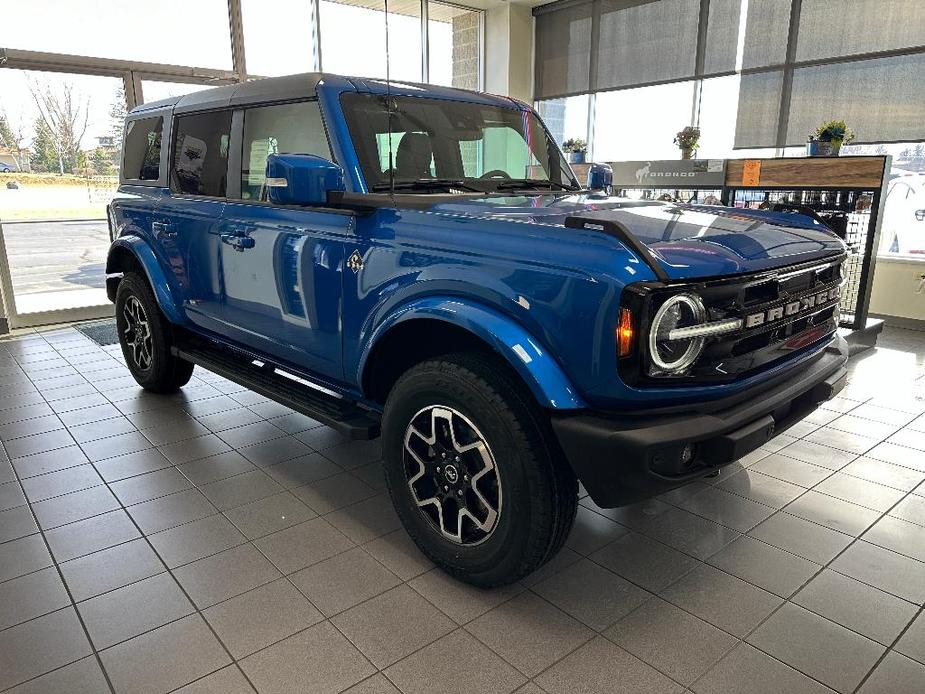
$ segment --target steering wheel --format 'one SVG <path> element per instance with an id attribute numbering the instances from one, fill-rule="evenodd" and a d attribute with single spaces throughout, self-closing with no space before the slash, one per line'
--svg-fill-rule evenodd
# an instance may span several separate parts
<path id="1" fill-rule="evenodd" d="M 478 178 L 483 179 L 502 178 L 510 181 L 511 177 L 506 171 L 499 169 L 495 169 L 484 173 Z"/>

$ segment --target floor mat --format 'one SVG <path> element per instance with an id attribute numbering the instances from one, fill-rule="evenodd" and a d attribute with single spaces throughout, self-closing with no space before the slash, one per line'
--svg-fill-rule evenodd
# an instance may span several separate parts
<path id="1" fill-rule="evenodd" d="M 115 319 L 108 320 L 84 324 L 73 326 L 80 332 L 101 346 L 105 346 L 118 343 L 118 336 Z"/>

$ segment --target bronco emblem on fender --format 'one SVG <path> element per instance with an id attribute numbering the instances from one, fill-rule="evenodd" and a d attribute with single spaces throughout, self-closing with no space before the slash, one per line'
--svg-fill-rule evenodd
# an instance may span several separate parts
<path id="1" fill-rule="evenodd" d="M 356 274 L 363 268 L 364 262 L 362 257 L 358 250 L 354 250 L 354 251 L 348 259 L 347 266 Z"/>

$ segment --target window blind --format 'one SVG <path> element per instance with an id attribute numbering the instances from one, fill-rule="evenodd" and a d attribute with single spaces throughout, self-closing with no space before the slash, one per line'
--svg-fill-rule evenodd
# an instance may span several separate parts
<path id="1" fill-rule="evenodd" d="M 764 67 L 783 63 L 786 59 L 791 8 L 791 0 L 749 0 L 746 19 L 743 64 L 744 69 Z"/>
<path id="2" fill-rule="evenodd" d="M 536 16 L 535 39 L 535 94 L 537 99 L 557 97 L 590 92 L 590 75 L 592 2 L 582 3 L 568 3 Z"/>
<path id="3" fill-rule="evenodd" d="M 736 62 L 737 40 L 740 20 L 741 0 L 710 0 L 704 56 L 704 63 L 703 70 L 706 75 L 734 72 Z"/>
<path id="4" fill-rule="evenodd" d="M 822 120 L 844 118 L 857 133 L 859 143 L 925 140 L 925 31 L 925 0 L 745 0 L 565 0 L 533 9 L 536 17 L 536 99 L 545 99 L 726 75 L 736 72 L 740 25 L 744 26 L 737 106 L 731 93 L 728 108 L 737 110 L 734 143 L 735 149 L 800 145 Z M 698 65 L 698 45 L 701 41 L 702 64 Z M 788 107 L 781 117 L 782 97 Z M 688 104 L 677 104 L 683 113 Z M 708 26 L 698 26 L 704 17 Z"/>
<path id="5" fill-rule="evenodd" d="M 641 4 L 624 0 L 601 0 L 600 21 L 600 37 L 597 55 L 597 74 L 596 89 L 603 90 L 689 78 L 694 75 L 698 32 L 700 0 L 661 0 Z"/>
<path id="6" fill-rule="evenodd" d="M 781 90 L 783 79 L 782 71 L 776 70 L 768 72 L 750 74 L 741 76 L 734 144 L 734 148 L 755 148 L 775 146 L 779 116 Z"/>
<path id="7" fill-rule="evenodd" d="M 915 54 L 798 68 L 794 70 L 786 140 L 786 145 L 799 145 L 805 143 L 808 135 L 822 122 L 833 119 L 844 119 L 856 134 L 856 143 L 925 140 L 925 58 L 925 54 Z"/>
<path id="8" fill-rule="evenodd" d="M 925 3 L 920 0 L 854 0 L 848 5 L 842 0 L 802 0 L 797 44 L 796 61 L 803 61 L 857 55 L 867 53 L 908 48 L 925 45 Z"/>

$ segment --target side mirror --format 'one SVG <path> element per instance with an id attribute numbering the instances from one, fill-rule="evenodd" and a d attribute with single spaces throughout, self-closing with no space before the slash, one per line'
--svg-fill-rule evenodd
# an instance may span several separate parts
<path id="1" fill-rule="evenodd" d="M 269 202 L 279 205 L 325 205 L 328 201 L 328 192 L 345 192 L 345 172 L 340 166 L 319 156 L 306 154 L 271 154 L 267 159 L 266 178 L 267 194 Z"/>
<path id="2" fill-rule="evenodd" d="M 918 209 L 920 210 L 916 210 L 914 214 L 917 221 L 925 221 L 925 209 Z"/>
<path id="3" fill-rule="evenodd" d="M 612 185 L 613 177 L 612 167 L 608 164 L 596 163 L 592 163 L 589 168 L 587 178 L 587 187 L 592 190 L 609 193 Z"/>

